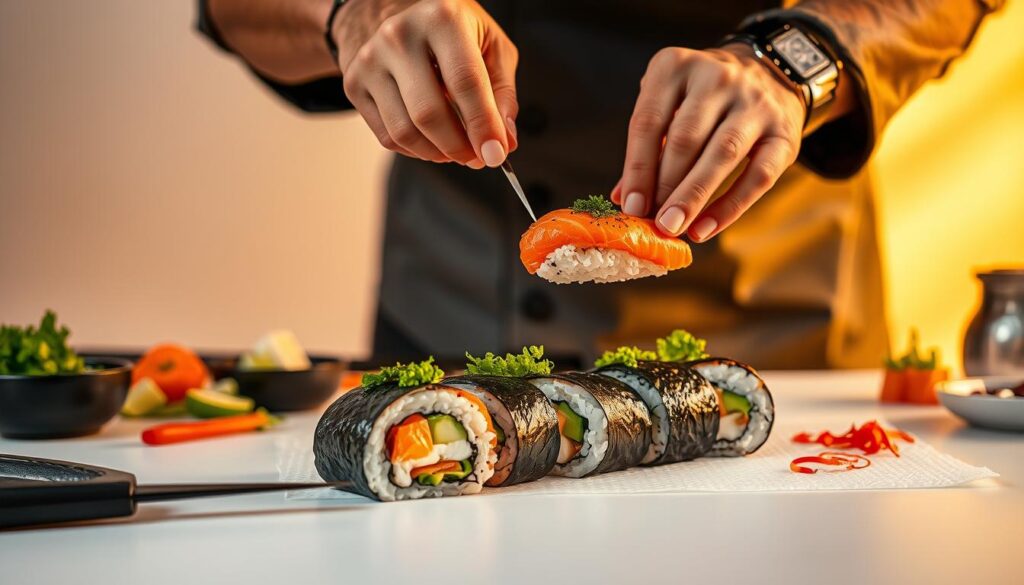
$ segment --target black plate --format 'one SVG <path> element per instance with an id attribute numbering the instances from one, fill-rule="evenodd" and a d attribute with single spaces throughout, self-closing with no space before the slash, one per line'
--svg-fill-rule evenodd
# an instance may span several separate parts
<path id="1" fill-rule="evenodd" d="M 240 394 L 253 398 L 257 406 L 275 412 L 299 411 L 315 408 L 321 405 L 337 391 L 340 385 L 342 375 L 346 368 L 344 362 L 337 358 L 324 356 L 310 356 L 312 367 L 307 370 L 289 371 L 275 370 L 241 371 L 237 369 L 237 358 L 202 356 L 210 369 L 215 379 L 230 377 L 238 382 Z"/>
<path id="2" fill-rule="evenodd" d="M 100 369 L 79 374 L 67 374 L 44 376 L 0 375 L 0 435 L 11 438 L 28 439 L 49 439 L 81 436 L 95 433 L 121 409 L 129 388 L 132 363 L 128 360 L 111 357 L 86 357 L 85 364 Z"/>

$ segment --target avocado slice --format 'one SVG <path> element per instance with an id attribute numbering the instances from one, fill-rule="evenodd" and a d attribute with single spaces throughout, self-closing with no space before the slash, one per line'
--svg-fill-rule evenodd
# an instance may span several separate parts
<path id="1" fill-rule="evenodd" d="M 722 390 L 722 399 L 726 412 L 742 412 L 748 416 L 752 405 L 747 398 L 739 394 L 732 392 Z"/>
<path id="2" fill-rule="evenodd" d="M 497 437 L 497 441 L 499 445 L 504 445 L 506 440 L 506 436 L 503 430 L 499 425 L 495 424 L 494 429 Z"/>
<path id="3" fill-rule="evenodd" d="M 416 478 L 418 484 L 428 486 L 436 486 L 445 481 L 456 481 L 466 478 L 472 471 L 472 466 L 469 460 L 460 461 L 460 471 L 449 471 L 430 474 L 422 474 Z"/>
<path id="4" fill-rule="evenodd" d="M 579 443 L 583 443 L 584 439 L 584 434 L 587 429 L 587 421 L 573 410 L 566 402 L 559 401 L 555 403 L 558 410 L 565 417 L 565 423 L 563 429 L 563 435 L 568 438 Z"/>
<path id="5" fill-rule="evenodd" d="M 453 416 L 445 414 L 433 414 L 426 417 L 431 433 L 434 444 L 442 444 L 456 442 L 462 440 L 467 440 L 467 434 L 465 429 L 461 423 L 456 420 Z"/>

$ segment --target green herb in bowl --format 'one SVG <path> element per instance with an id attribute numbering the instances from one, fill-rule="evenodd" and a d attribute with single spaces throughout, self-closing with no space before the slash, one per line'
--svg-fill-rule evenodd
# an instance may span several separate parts
<path id="1" fill-rule="evenodd" d="M 59 374 L 76 374 L 84 372 L 86 367 L 83 359 L 68 346 L 67 341 L 70 332 L 66 326 L 57 327 L 57 315 L 48 309 L 37 327 L 31 325 L 24 327 L 9 325 L 0 325 L 0 375 L 24 375 L 41 376 Z"/>

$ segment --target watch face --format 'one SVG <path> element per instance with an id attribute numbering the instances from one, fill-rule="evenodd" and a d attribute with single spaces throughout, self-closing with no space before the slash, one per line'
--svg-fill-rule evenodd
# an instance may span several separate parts
<path id="1" fill-rule="evenodd" d="M 797 74 L 806 79 L 815 72 L 828 64 L 828 59 L 821 50 L 809 40 L 803 32 L 794 28 L 772 39 L 772 44 L 777 52 L 782 55 Z"/>

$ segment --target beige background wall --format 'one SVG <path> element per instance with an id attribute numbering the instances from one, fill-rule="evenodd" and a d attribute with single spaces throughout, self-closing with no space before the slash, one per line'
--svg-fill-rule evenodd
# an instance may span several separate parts
<path id="1" fill-rule="evenodd" d="M 383 180 L 388 157 L 354 116 L 303 117 L 264 92 L 237 63 L 214 50 L 192 31 L 192 2 L 0 0 L 0 322 L 33 322 L 47 306 L 58 310 L 80 344 L 136 345 L 171 339 L 206 348 L 236 348 L 272 327 L 292 327 L 308 347 L 359 355 L 367 350 L 374 298 Z M 949 354 L 957 354 L 961 329 L 975 302 L 971 266 L 1024 261 L 1024 35 L 1024 6 L 1018 1 L 986 25 L 974 50 L 945 80 L 928 88 L 895 120 L 878 156 L 878 178 L 890 290 L 891 325 L 899 341 L 911 323 Z"/>

